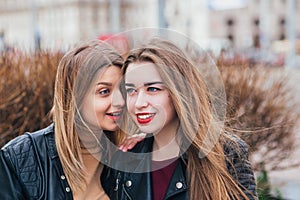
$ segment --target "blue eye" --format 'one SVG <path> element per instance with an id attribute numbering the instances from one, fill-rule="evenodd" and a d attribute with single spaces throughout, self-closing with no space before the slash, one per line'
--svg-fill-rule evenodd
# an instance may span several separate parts
<path id="1" fill-rule="evenodd" d="M 161 89 L 154 87 L 149 87 L 148 86 L 147 91 L 152 92 L 156 92 L 161 90 Z"/>
<path id="2" fill-rule="evenodd" d="M 126 91 L 128 95 L 133 95 L 134 94 L 136 90 L 133 88 L 127 88 Z"/>
<path id="3" fill-rule="evenodd" d="M 103 89 L 99 91 L 99 94 L 102 95 L 106 95 L 110 93 L 110 90 L 108 89 Z"/>

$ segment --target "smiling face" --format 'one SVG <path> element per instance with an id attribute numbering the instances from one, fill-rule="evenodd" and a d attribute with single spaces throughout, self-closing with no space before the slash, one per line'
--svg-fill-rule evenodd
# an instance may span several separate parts
<path id="1" fill-rule="evenodd" d="M 142 62 L 140 63 L 132 63 L 128 65 L 125 76 L 125 84 L 127 95 L 127 108 L 130 115 L 141 131 L 145 133 L 152 133 L 156 134 L 160 132 L 167 131 L 173 129 L 178 124 L 178 120 L 172 100 L 170 95 L 154 64 L 150 62 Z"/>
<path id="2" fill-rule="evenodd" d="M 90 89 L 87 93 L 83 101 L 82 109 L 82 115 L 86 122 L 95 127 L 99 127 L 101 129 L 110 131 L 114 131 L 118 129 L 117 121 L 120 117 L 122 109 L 124 105 L 124 101 L 120 92 L 119 87 L 119 82 L 121 78 L 121 72 L 120 67 L 115 66 L 111 66 L 102 70 L 100 74 L 92 84 L 93 84 Z"/>

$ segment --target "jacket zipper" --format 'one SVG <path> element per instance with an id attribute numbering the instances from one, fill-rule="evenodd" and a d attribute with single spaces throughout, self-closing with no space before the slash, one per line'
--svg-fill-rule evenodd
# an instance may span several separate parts
<path id="1" fill-rule="evenodd" d="M 120 179 L 121 178 L 121 174 L 119 171 L 117 175 L 116 184 L 114 190 L 114 191 L 118 191 Z"/>

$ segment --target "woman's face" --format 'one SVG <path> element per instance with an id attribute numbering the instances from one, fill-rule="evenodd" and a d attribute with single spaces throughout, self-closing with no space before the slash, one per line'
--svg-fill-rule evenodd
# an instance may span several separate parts
<path id="1" fill-rule="evenodd" d="M 130 115 L 135 122 L 139 128 L 141 132 L 148 133 L 152 133 L 156 134 L 162 131 L 167 131 L 169 127 L 173 128 L 177 125 L 178 120 L 174 106 L 168 90 L 167 89 L 157 70 L 156 65 L 150 62 L 143 62 L 139 63 L 130 63 L 126 71 L 125 78 L 125 86 L 127 94 L 127 108 Z"/>
<path id="2" fill-rule="evenodd" d="M 96 81 L 93 81 L 90 89 L 87 93 L 85 99 L 84 97 L 82 108 L 81 107 L 83 117 L 90 125 L 101 128 L 101 129 L 110 131 L 114 131 L 118 129 L 117 121 L 119 120 L 121 115 L 122 109 L 125 103 L 120 92 L 119 87 L 119 82 L 122 76 L 120 67 L 115 66 L 111 66 L 102 70 L 96 79 Z"/>

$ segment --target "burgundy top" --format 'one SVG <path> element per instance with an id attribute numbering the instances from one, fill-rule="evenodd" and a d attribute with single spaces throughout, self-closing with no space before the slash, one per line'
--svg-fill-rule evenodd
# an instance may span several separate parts
<path id="1" fill-rule="evenodd" d="M 168 187 L 172 176 L 178 163 L 178 159 L 174 160 L 174 158 L 170 160 L 160 161 L 152 161 L 152 169 L 154 169 L 151 174 L 152 180 L 152 186 L 153 200 L 163 200 Z"/>

